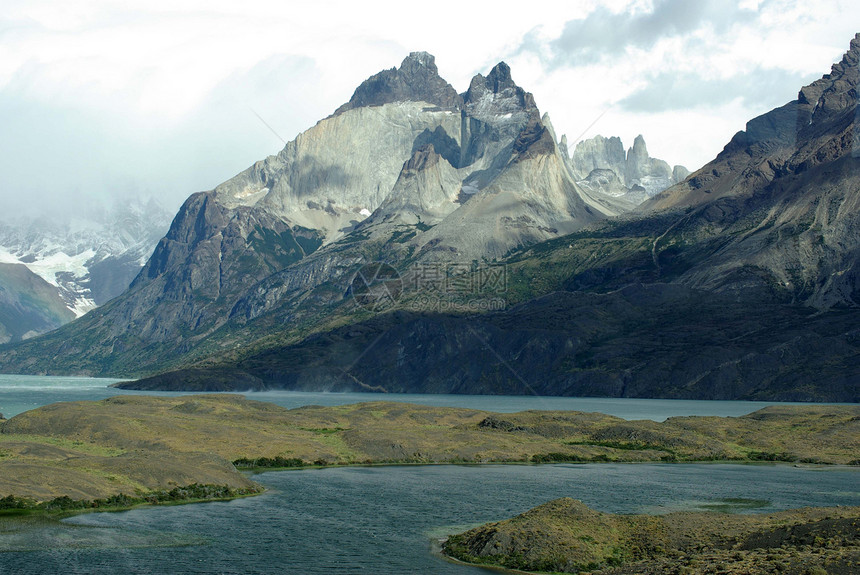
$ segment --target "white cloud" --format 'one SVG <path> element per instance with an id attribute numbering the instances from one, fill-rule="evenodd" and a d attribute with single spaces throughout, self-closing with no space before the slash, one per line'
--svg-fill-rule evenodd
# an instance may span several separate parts
<path id="1" fill-rule="evenodd" d="M 860 5 L 840 0 L 818 3 L 813 11 L 806 4 L 785 0 L 734 3 L 714 0 L 657 0 L 639 9 L 617 11 L 603 6 L 568 22 L 554 35 L 539 30 L 529 33 L 510 62 L 515 74 L 521 67 L 531 67 L 535 84 L 525 85 L 535 93 L 539 105 L 551 110 L 557 132 L 568 131 L 573 138 L 603 112 L 608 111 L 585 137 L 598 133 L 621 136 L 628 145 L 638 132 L 644 134 L 653 155 L 696 169 L 714 157 L 736 131 L 743 129 L 746 121 L 794 98 L 803 83 L 825 74 L 846 49 L 860 19 Z"/>
<path id="2" fill-rule="evenodd" d="M 442 76 L 463 92 L 472 76 L 505 58 L 519 84 L 534 93 L 541 110 L 550 112 L 557 131 L 573 138 L 609 108 L 589 134 L 620 135 L 629 146 L 636 134 L 643 133 L 653 154 L 694 168 L 713 157 L 746 120 L 796 95 L 793 79 L 823 74 L 847 46 L 860 15 L 854 3 L 841 0 L 818 3 L 813 11 L 803 4 L 781 0 L 730 3 L 631 0 L 558 2 L 538 0 L 516 10 L 479 3 L 441 1 L 415 8 L 401 2 L 364 2 L 323 1 L 308 3 L 165 0 L 134 4 L 108 0 L 5 0 L 0 25 L 0 206 L 19 208 L 37 198 L 73 203 L 85 196 L 94 201 L 127 188 L 154 194 L 174 207 L 191 192 L 209 188 L 283 146 L 250 111 L 256 111 L 287 141 L 348 100 L 357 84 L 375 72 L 397 65 L 410 50 L 426 50 L 434 54 Z M 779 84 L 764 96 L 749 94 L 758 74 Z M 709 92 L 694 106 L 696 78 L 708 81 Z M 664 86 L 674 87 L 675 93 L 662 99 L 658 91 Z"/>

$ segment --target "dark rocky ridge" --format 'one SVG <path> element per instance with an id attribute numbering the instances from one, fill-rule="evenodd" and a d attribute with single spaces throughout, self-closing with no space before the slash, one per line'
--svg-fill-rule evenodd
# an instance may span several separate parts
<path id="1" fill-rule="evenodd" d="M 334 114 L 338 115 L 347 110 L 365 106 L 380 106 L 384 104 L 401 101 L 424 101 L 445 108 L 454 108 L 459 109 L 462 105 L 462 100 L 453 87 L 439 76 L 434 57 L 426 52 L 412 52 L 401 64 L 400 68 L 392 68 L 378 73 L 363 82 L 355 91 L 349 101 L 337 109 Z"/>
<path id="2" fill-rule="evenodd" d="M 499 62 L 486 77 L 478 74 L 472 79 L 468 91 L 461 95 L 462 99 L 466 106 L 479 104 L 481 99 L 491 94 L 511 100 L 510 111 L 515 111 L 517 107 L 528 111 L 536 108 L 534 97 L 516 84 L 512 78 L 511 69 L 505 62 Z M 497 109 L 497 113 L 503 113 L 508 110 Z"/>
<path id="3" fill-rule="evenodd" d="M 857 84 L 860 35 L 851 42 L 851 48 L 827 76 L 800 90 L 798 99 L 750 121 L 712 162 L 690 176 L 684 183 L 671 188 L 639 207 L 642 212 L 680 210 L 670 232 L 676 245 L 665 245 L 666 252 L 672 252 L 672 266 L 681 271 L 677 281 L 706 290 L 734 293 L 752 289 L 779 289 L 787 299 L 824 309 L 836 306 L 856 306 L 860 301 L 860 159 L 856 153 Z"/>

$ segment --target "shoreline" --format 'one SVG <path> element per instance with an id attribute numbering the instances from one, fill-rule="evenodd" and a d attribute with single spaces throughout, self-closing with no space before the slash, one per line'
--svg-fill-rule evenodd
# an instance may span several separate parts
<path id="1" fill-rule="evenodd" d="M 68 499 L 62 503 L 66 506 L 57 505 L 51 506 L 57 500 L 36 502 L 12 496 L 0 499 L 0 521 L 34 518 L 47 518 L 59 520 L 78 515 L 93 513 L 115 513 L 129 511 L 134 509 L 179 506 L 215 502 L 224 502 L 262 495 L 268 491 L 264 486 L 256 484 L 256 488 L 238 490 L 234 493 L 229 495 L 219 495 L 211 497 L 190 497 L 181 499 L 147 500 L 158 496 L 153 493 L 140 496 L 126 496 L 119 494 L 110 498 L 120 500 L 124 498 L 133 500 L 127 504 L 115 504 L 109 503 L 99 504 L 99 500 L 76 500 Z M 8 505 L 10 498 L 25 505 L 21 507 L 2 507 L 5 501 Z M 178 489 L 185 490 L 190 489 L 196 486 L 186 486 Z M 221 487 L 219 486 L 198 486 L 202 487 Z"/>
<path id="2" fill-rule="evenodd" d="M 788 466 L 799 469 L 822 470 L 860 470 L 860 465 L 854 464 L 814 463 L 800 463 L 784 461 L 738 460 L 723 460 L 643 461 L 626 460 L 564 461 L 540 462 L 499 460 L 495 461 L 465 462 L 440 461 L 436 462 L 395 462 L 349 463 L 335 463 L 323 465 L 317 465 L 311 464 L 303 466 L 242 468 L 237 470 L 252 475 L 257 475 L 269 472 L 298 471 L 350 468 L 407 467 L 452 466 L 474 467 L 491 466 L 532 466 L 557 465 L 719 465 L 748 466 Z"/>
<path id="3" fill-rule="evenodd" d="M 503 466 L 585 465 L 713 465 L 789 467 L 823 471 L 857 471 L 859 466 L 853 465 L 825 464 L 796 464 L 785 462 L 724 460 L 720 461 L 706 460 L 701 461 L 666 462 L 660 461 L 629 461 L 555 462 L 543 463 L 508 461 L 466 462 L 398 462 L 356 463 L 269 468 L 265 467 L 239 470 L 245 475 L 254 476 L 274 472 L 322 471 L 328 469 L 453 466 L 472 467 Z M 69 504 L 80 505 L 68 508 L 44 508 L 51 501 L 31 502 L 33 507 L 13 508 L 4 508 L 0 506 L 0 521 L 33 518 L 53 518 L 59 520 L 74 516 L 91 513 L 116 513 L 138 509 L 203 504 L 213 502 L 224 502 L 258 496 L 270 492 L 264 485 L 254 482 L 255 488 L 234 495 L 205 498 L 194 498 L 149 502 L 145 500 L 147 496 L 127 496 L 136 500 L 128 505 L 92 505 L 93 500 L 69 500 Z M 451 556 L 454 561 L 470 565 L 483 567 L 487 565 L 466 562 Z M 502 568 L 503 572 L 518 573 L 533 573 Z M 9 495 L 16 500 L 24 499 Z M 0 505 L 5 499 L 0 496 Z M 123 497 L 119 492 L 115 497 Z M 654 516 L 664 515 L 660 513 Z M 667 511 L 673 513 L 678 511 Z"/>

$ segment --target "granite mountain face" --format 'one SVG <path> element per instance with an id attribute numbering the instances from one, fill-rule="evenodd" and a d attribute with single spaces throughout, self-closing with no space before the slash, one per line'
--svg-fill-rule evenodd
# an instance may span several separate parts
<path id="1" fill-rule="evenodd" d="M 439 77 L 432 55 L 413 53 L 397 69 L 385 70 L 362 83 L 348 103 L 272 155 L 209 192 L 190 196 L 139 277 L 123 296 L 58 331 L 1 352 L 3 370 L 136 375 L 178 369 L 134 385 L 159 389 L 226 389 L 269 388 L 394 391 L 833 400 L 857 401 L 858 361 L 856 261 L 857 145 L 853 130 L 856 117 L 858 37 L 834 72 L 801 91 L 798 100 L 750 122 L 714 161 L 685 179 L 686 169 L 650 158 L 641 136 L 625 154 L 618 138 L 596 138 L 578 144 L 572 156 L 530 94 L 515 84 L 504 62 L 474 79 L 461 95 Z M 417 293 L 405 294 L 394 310 L 377 316 L 354 306 L 348 284 L 363 263 L 385 260 L 398 268 L 407 284 L 415 266 L 466 262 L 474 275 L 495 264 L 505 267 L 507 311 L 479 314 L 422 307 Z"/>
<path id="2" fill-rule="evenodd" d="M 575 148 L 569 162 L 569 170 L 581 187 L 590 190 L 598 190 L 628 204 L 631 209 L 666 189 L 685 180 L 690 174 L 686 167 L 679 165 L 672 167 L 665 161 L 650 157 L 644 138 L 640 135 L 635 138 L 633 146 L 625 152 L 621 141 L 618 137 L 607 138 L 599 135 L 593 138 L 579 142 Z M 566 149 L 566 138 L 563 143 Z"/>

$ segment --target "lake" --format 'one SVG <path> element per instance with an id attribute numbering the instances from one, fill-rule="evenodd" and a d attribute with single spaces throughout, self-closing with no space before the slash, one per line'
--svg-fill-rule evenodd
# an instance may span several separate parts
<path id="1" fill-rule="evenodd" d="M 513 412 L 527 410 L 570 410 L 605 413 L 630 420 L 647 419 L 662 421 L 669 417 L 693 415 L 712 416 L 741 416 L 770 405 L 805 405 L 773 402 L 739 401 L 710 401 L 618 398 L 587 398 L 565 397 L 441 395 L 353 393 L 322 393 L 279 391 L 247 392 L 242 394 L 250 399 L 270 402 L 288 408 L 316 405 L 330 406 L 379 400 L 415 403 L 425 405 L 449 407 L 461 407 L 498 412 Z M 72 377 L 53 377 L 6 375 L 0 374 L 0 412 L 7 418 L 37 407 L 61 401 L 101 400 L 116 395 L 143 394 L 173 396 L 189 394 L 184 392 L 141 392 L 116 389 L 108 386 L 121 380 Z"/>
<path id="2" fill-rule="evenodd" d="M 0 524 L 0 573 L 30 574 L 187 573 L 251 574 L 256 573 L 323 574 L 339 573 L 400 574 L 473 574 L 486 570 L 449 563 L 431 551 L 437 538 L 487 521 L 503 519 L 560 496 L 574 497 L 602 511 L 626 513 L 696 509 L 739 503 L 756 511 L 773 511 L 809 505 L 860 505 L 860 469 L 809 469 L 783 465 L 665 464 L 589 464 L 585 465 L 502 466 L 431 466 L 352 468 L 271 472 L 256 476 L 270 491 L 260 496 L 227 502 L 82 515 L 52 525 Z"/>
<path id="3" fill-rule="evenodd" d="M 405 573 L 478 574 L 488 570 L 449 563 L 432 550 L 439 538 L 481 523 L 507 518 L 556 497 L 574 497 L 601 511 L 628 513 L 660 513 L 674 510 L 732 508 L 745 512 L 766 512 L 805 506 L 860 505 L 860 468 L 810 468 L 781 465 L 673 464 L 589 464 L 585 465 L 526 465 L 363 467 L 271 472 L 255 476 L 269 491 L 261 496 L 232 501 L 81 515 L 60 522 L 0 520 L 0 574 L 78 573 L 83 574 L 182 572 L 235 574 L 264 573 L 324 574 L 343 573 L 401 574 Z M 772 403 L 533 397 L 440 396 L 266 392 L 244 395 L 290 407 L 312 404 L 333 405 L 381 399 L 434 405 L 470 407 L 505 412 L 527 409 L 569 409 L 604 412 L 626 418 L 659 420 L 678 415 L 743 415 Z M 93 400 L 131 392 L 106 387 L 117 380 L 0 376 L 0 411 L 8 416 L 56 401 Z"/>

